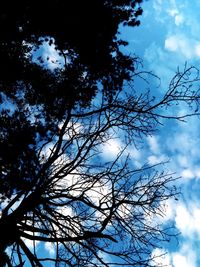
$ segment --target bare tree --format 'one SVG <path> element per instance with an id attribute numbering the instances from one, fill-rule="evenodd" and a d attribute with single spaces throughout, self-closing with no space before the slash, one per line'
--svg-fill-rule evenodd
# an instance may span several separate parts
<path id="1" fill-rule="evenodd" d="M 173 234 L 169 228 L 164 229 L 156 216 L 164 216 L 164 204 L 167 199 L 176 196 L 177 192 L 173 184 L 176 177 L 172 173 L 162 171 L 162 163 L 155 166 L 144 165 L 139 168 L 135 167 L 127 151 L 129 144 L 142 140 L 143 136 L 152 134 L 165 119 L 172 119 L 183 120 L 187 117 L 198 113 L 200 96 L 199 91 L 199 71 L 195 68 L 185 66 L 183 71 L 178 70 L 171 82 L 167 91 L 162 98 L 158 99 L 151 96 L 149 91 L 138 95 L 133 88 L 133 84 L 117 94 L 109 102 L 104 96 L 104 91 L 99 93 L 88 108 L 78 107 L 68 108 L 64 118 L 57 122 L 57 129 L 51 137 L 45 142 L 38 142 L 36 148 L 38 163 L 37 173 L 26 190 L 14 191 L 11 196 L 2 198 L 0 225 L 0 266 L 24 266 L 25 262 L 32 266 L 43 266 L 43 264 L 51 262 L 58 266 L 153 266 L 155 258 L 152 254 L 152 249 L 159 246 Z M 122 138 L 124 144 L 114 160 L 106 162 L 102 156 L 102 146 L 117 136 Z M 40 250 L 37 249 L 37 243 L 44 244 L 47 242 L 54 247 L 55 252 L 53 256 L 41 256 Z M 182 116 L 173 115 L 173 106 L 182 102 L 192 108 L 190 113 L 180 115 Z M 20 104 L 22 108 L 30 118 L 31 124 L 36 123 L 33 107 Z M 141 71 L 133 75 L 144 77 Z M 27 240 L 32 243 L 32 250 L 27 244 Z"/>

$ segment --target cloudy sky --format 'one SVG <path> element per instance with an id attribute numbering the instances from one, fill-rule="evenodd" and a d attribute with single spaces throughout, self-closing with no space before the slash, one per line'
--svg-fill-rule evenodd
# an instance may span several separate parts
<path id="1" fill-rule="evenodd" d="M 172 123 L 167 122 L 156 135 L 147 139 L 147 147 L 145 154 L 146 160 L 152 163 L 169 159 L 170 161 L 168 168 L 176 172 L 178 176 L 182 176 L 178 183 L 181 189 L 182 194 L 177 202 L 172 200 L 166 203 L 166 216 L 165 221 L 172 221 L 179 232 L 178 242 L 171 242 L 166 248 L 167 255 L 158 261 L 168 264 L 171 267 L 196 267 L 200 266 L 200 259 L 199 255 L 200 243 L 200 156 L 200 138 L 199 134 L 200 126 L 200 122 L 198 118 L 190 118 L 187 123 L 174 122 Z M 185 63 L 199 67 L 200 63 L 200 0 L 149 0 L 143 4 L 144 13 L 141 22 L 141 26 L 136 29 L 129 29 L 121 30 L 123 37 L 128 40 L 130 44 L 127 50 L 130 53 L 135 53 L 141 57 L 144 61 L 144 65 L 146 69 L 152 71 L 161 78 L 161 85 L 159 90 L 163 91 L 167 89 L 170 80 L 173 76 L 178 67 L 183 68 Z M 145 152 L 138 152 L 137 157 L 139 161 L 139 155 Z M 154 254 L 161 253 L 157 249 Z"/>

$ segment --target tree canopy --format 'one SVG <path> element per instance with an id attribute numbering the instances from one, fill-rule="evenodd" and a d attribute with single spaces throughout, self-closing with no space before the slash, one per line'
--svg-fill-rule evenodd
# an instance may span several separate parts
<path id="1" fill-rule="evenodd" d="M 177 71 L 166 92 L 161 99 L 155 99 L 149 91 L 143 93 L 134 85 L 137 78 L 145 79 L 146 73 L 139 68 L 140 63 L 138 58 L 124 54 L 120 48 L 127 43 L 119 39 L 118 30 L 120 24 L 135 26 L 139 25 L 138 17 L 142 14 L 141 0 L 133 0 L 39 1 L 28 1 L 2 1 L 0 11 L 0 90 L 1 117 L 0 166 L 1 170 L 0 185 L 1 210 L 0 225 L 0 266 L 23 266 L 25 262 L 31 266 L 40 266 L 51 261 L 56 266 L 110 266 L 114 264 L 122 266 L 153 266 L 152 248 L 156 247 L 161 240 L 166 240 L 171 233 L 155 223 L 156 216 L 163 214 L 162 203 L 167 199 L 176 195 L 176 191 L 169 185 L 175 178 L 170 173 L 159 171 L 159 166 L 149 166 L 145 164 L 138 169 L 131 161 L 126 149 L 130 143 L 134 143 L 155 131 L 163 118 L 181 119 L 194 113 L 175 116 L 164 110 L 183 101 L 192 108 L 199 105 L 199 91 L 196 85 L 199 81 L 198 69 L 192 67 Z M 123 140 L 124 146 L 119 150 L 114 160 L 105 162 L 101 154 L 103 145 L 115 138 L 118 133 Z M 48 56 L 37 55 L 38 48 L 46 44 L 54 49 L 62 59 L 51 69 L 44 64 L 52 59 Z M 54 256 L 42 256 L 36 248 L 38 243 L 44 243 L 49 242 L 54 248 L 55 252 Z M 27 240 L 33 245 L 31 249 L 27 244 Z"/>
<path id="2" fill-rule="evenodd" d="M 26 182 L 33 179 L 38 165 L 38 160 L 35 156 L 36 136 L 46 141 L 46 132 L 49 131 L 49 138 L 54 135 L 57 130 L 58 120 L 62 119 L 71 108 L 77 105 L 84 107 L 90 104 L 97 92 L 97 84 L 101 83 L 105 92 L 103 97 L 112 98 L 115 91 L 121 90 L 124 80 L 130 80 L 130 71 L 134 68 L 133 60 L 129 57 L 122 54 L 119 49 L 119 44 L 124 43 L 117 38 L 118 27 L 120 23 L 128 23 L 134 26 L 139 24 L 137 18 L 142 12 L 138 5 L 141 1 L 88 1 L 42 1 L 42 3 L 35 1 L 2 1 L 1 6 L 0 25 L 1 29 L 0 46 L 0 53 L 1 57 L 0 70 L 1 103 L 10 102 L 11 106 L 17 107 L 13 114 L 9 104 L 3 109 L 1 118 L 3 139 L 1 143 L 2 165 L 6 170 L 6 181 L 1 178 L 1 187 L 7 194 L 15 188 L 25 186 Z M 63 68 L 57 68 L 53 71 L 43 67 L 41 58 L 39 64 L 33 60 L 33 51 L 45 42 L 53 45 L 64 58 Z M 34 125 L 30 120 L 31 113 L 35 121 Z"/>

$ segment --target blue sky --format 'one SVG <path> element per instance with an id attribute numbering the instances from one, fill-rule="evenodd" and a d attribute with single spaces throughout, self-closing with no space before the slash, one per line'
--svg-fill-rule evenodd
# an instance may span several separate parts
<path id="1" fill-rule="evenodd" d="M 166 122 L 164 127 L 160 128 L 159 132 L 154 136 L 147 138 L 146 147 L 144 150 L 137 153 L 137 160 L 140 161 L 146 159 L 148 162 L 153 163 L 169 159 L 170 161 L 166 168 L 176 172 L 181 178 L 178 182 L 178 186 L 180 186 L 182 194 L 179 199 L 179 201 L 171 200 L 166 203 L 166 216 L 163 220 L 164 223 L 171 221 L 180 233 L 177 243 L 171 242 L 164 251 L 169 253 L 157 262 L 168 264 L 171 267 L 196 267 L 200 266 L 200 259 L 199 255 L 200 243 L 200 158 L 199 148 L 200 138 L 199 132 L 200 126 L 199 118 L 193 118 L 188 119 L 187 123 L 173 122 Z M 141 26 L 136 29 L 121 29 L 122 37 L 129 41 L 129 45 L 126 49 L 128 53 L 134 53 L 140 56 L 144 61 L 144 65 L 145 69 L 152 71 L 161 78 L 161 85 L 158 90 L 153 88 L 155 94 L 161 93 L 165 91 L 178 66 L 183 67 L 185 63 L 199 67 L 200 59 L 200 22 L 199 20 L 200 0 L 150 0 L 143 4 L 144 13 L 141 19 Z M 186 107 L 180 107 L 176 112 L 180 112 Z M 153 253 L 158 254 L 163 251 L 157 250 Z"/>

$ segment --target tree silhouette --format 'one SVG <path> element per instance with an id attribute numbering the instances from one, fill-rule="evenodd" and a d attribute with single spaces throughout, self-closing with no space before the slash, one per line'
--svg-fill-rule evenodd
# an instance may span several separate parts
<path id="1" fill-rule="evenodd" d="M 13 189 L 19 189 L 26 186 L 30 181 L 34 180 L 39 164 L 35 151 L 38 141 L 45 142 L 57 132 L 58 122 L 64 118 L 67 112 L 76 106 L 87 107 L 98 92 L 98 83 L 102 83 L 105 98 L 110 99 L 118 91 L 122 89 L 123 82 L 130 79 L 130 73 L 134 68 L 134 59 L 121 53 L 119 47 L 124 42 L 117 39 L 117 32 L 119 23 L 130 23 L 134 26 L 139 24 L 137 18 L 141 13 L 141 8 L 137 5 L 142 1 L 88 1 L 44 1 L 40 3 L 36 1 L 22 1 L 18 2 L 6 1 L 1 2 L 0 25 L 1 30 L 0 45 L 0 86 L 1 90 L 0 103 L 4 103 L 1 112 L 2 137 L 1 151 L 2 168 L 6 170 L 6 182 L 3 175 L 0 184 L 0 188 L 8 195 L 12 194 Z M 44 66 L 43 61 L 49 61 L 48 57 L 42 59 L 40 55 L 35 61 L 33 56 L 40 46 L 46 43 L 54 47 L 63 58 L 62 66 L 56 68 L 52 71 Z"/>
<path id="2" fill-rule="evenodd" d="M 1 171 L 0 188 L 1 196 L 0 239 L 0 266 L 23 266 L 25 262 L 31 266 L 42 266 L 46 263 L 52 262 L 57 266 L 153 266 L 155 257 L 151 252 L 162 241 L 168 240 L 171 234 L 170 229 L 163 229 L 155 219 L 164 213 L 164 203 L 168 198 L 176 196 L 177 192 L 171 185 L 175 178 L 173 174 L 160 170 L 161 165 L 135 167 L 127 151 L 128 145 L 143 140 L 143 136 L 152 134 L 158 127 L 162 120 L 172 118 L 180 120 L 195 113 L 199 105 L 199 74 L 197 69 L 193 67 L 178 70 L 171 82 L 167 91 L 160 99 L 153 98 L 150 91 L 142 93 L 136 86 L 135 80 L 139 78 L 146 80 L 146 72 L 140 70 L 138 59 L 124 55 L 120 50 L 120 45 L 125 43 L 117 38 L 117 32 L 120 22 L 133 26 L 138 25 L 137 18 L 141 14 L 140 1 L 89 1 L 68 3 L 63 1 L 44 1 L 40 3 L 36 1 L 22 1 L 18 3 L 8 2 L 1 4 L 0 27 L 9 29 L 0 38 L 0 52 L 2 56 L 0 77 L 1 95 L 1 134 L 0 151 Z M 46 42 L 53 45 L 63 59 L 61 66 L 53 69 L 45 68 L 41 57 L 34 61 L 34 50 Z M 123 146 L 119 150 L 114 160 L 106 161 L 102 155 L 102 146 L 117 136 L 123 139 Z M 174 116 L 172 112 L 172 106 L 183 102 L 193 108 L 190 115 Z M 41 255 L 36 244 L 45 245 L 48 241 L 54 248 L 55 254 L 51 256 Z M 32 243 L 32 249 L 27 244 L 27 240 Z"/>

